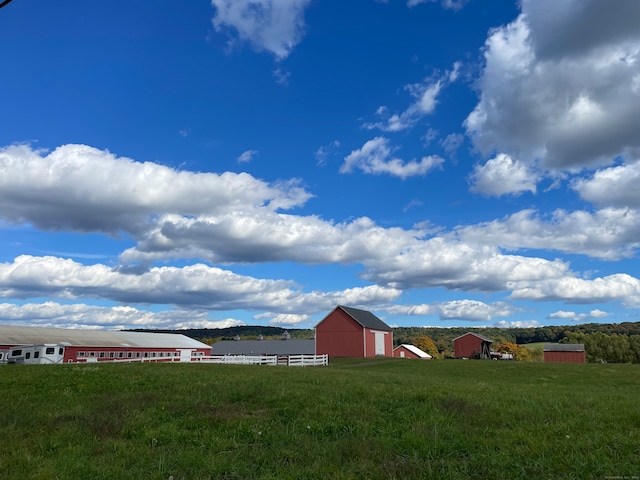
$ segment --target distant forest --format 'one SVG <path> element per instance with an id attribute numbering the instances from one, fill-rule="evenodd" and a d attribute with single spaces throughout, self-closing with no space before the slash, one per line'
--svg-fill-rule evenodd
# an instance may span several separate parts
<path id="1" fill-rule="evenodd" d="M 453 339 L 468 332 L 478 333 L 491 339 L 496 347 L 503 344 L 516 344 L 525 347 L 529 344 L 550 343 L 584 343 L 588 361 L 593 362 L 601 361 L 615 363 L 640 363 L 640 322 L 626 322 L 617 324 L 601 324 L 597 323 L 574 325 L 521 328 L 473 328 L 399 327 L 393 329 L 395 345 L 414 343 L 422 337 L 430 337 L 442 358 L 453 356 Z M 223 340 L 232 340 L 238 338 L 245 340 L 257 339 L 261 336 L 265 339 L 280 339 L 285 331 L 294 339 L 314 338 L 314 329 L 290 329 L 268 326 L 238 326 L 219 329 L 186 329 L 178 332 L 208 344 Z M 176 330 L 153 330 L 162 333 L 176 333 Z M 139 329 L 135 331 L 149 331 Z"/>

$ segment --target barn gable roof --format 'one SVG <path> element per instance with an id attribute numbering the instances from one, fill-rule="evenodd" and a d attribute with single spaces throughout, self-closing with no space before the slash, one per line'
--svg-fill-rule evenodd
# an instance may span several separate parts
<path id="1" fill-rule="evenodd" d="M 409 344 L 402 344 L 395 348 L 394 347 L 394 351 L 402 347 L 410 351 L 421 358 L 431 359 L 433 357 L 432 356 L 413 345 Z"/>
<path id="2" fill-rule="evenodd" d="M 543 345 L 543 352 L 584 352 L 585 348 L 584 349 L 584 344 L 547 344 Z"/>
<path id="3" fill-rule="evenodd" d="M 493 343 L 493 340 L 490 339 L 478 333 L 470 332 L 468 332 L 453 339 L 453 341 L 455 341 L 463 337 L 468 335 L 472 335 L 475 336 L 483 341 L 490 342 L 488 343 Z"/>
<path id="4" fill-rule="evenodd" d="M 376 330 L 389 331 L 393 330 L 389 326 L 372 313 L 367 311 L 345 306 L 338 306 L 337 309 L 341 309 L 363 327 Z"/>

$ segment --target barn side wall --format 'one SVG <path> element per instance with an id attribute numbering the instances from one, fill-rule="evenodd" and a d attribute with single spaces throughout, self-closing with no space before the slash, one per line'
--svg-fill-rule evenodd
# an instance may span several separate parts
<path id="1" fill-rule="evenodd" d="M 176 361 L 180 360 L 180 351 L 184 349 L 168 348 L 155 348 L 99 346 L 65 346 L 63 363 L 71 363 L 93 361 L 139 360 Z M 210 349 L 201 348 L 188 350 L 192 350 L 200 356 L 206 356 L 210 355 Z"/>
<path id="2" fill-rule="evenodd" d="M 468 334 L 462 337 L 461 337 L 454 341 L 454 353 L 456 358 L 474 358 L 474 352 L 481 349 L 482 340 L 476 336 Z"/>
<path id="3" fill-rule="evenodd" d="M 375 357 L 375 331 L 382 332 L 379 330 L 365 329 L 365 343 L 366 341 L 365 357 Z M 393 356 L 393 335 L 391 331 L 384 331 L 384 349 L 385 351 L 384 356 Z"/>
<path id="4" fill-rule="evenodd" d="M 316 355 L 327 354 L 331 357 L 363 357 L 365 353 L 364 349 L 363 328 L 347 314 L 340 309 L 336 309 L 317 325 L 316 330 Z"/>
<path id="5" fill-rule="evenodd" d="M 562 351 L 545 351 L 544 354 L 544 362 L 554 362 L 577 363 L 586 363 L 586 356 L 584 351 L 580 352 Z"/>

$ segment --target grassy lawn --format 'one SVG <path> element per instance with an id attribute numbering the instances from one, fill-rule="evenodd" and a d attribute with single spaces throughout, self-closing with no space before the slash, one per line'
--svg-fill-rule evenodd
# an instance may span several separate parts
<path id="1" fill-rule="evenodd" d="M 640 365 L 558 364 L 454 360 L 428 361 L 383 359 L 375 362 L 333 361 L 329 367 L 300 368 L 193 364 L 122 364 L 43 366 L 8 365 L 0 367 L 0 478 L 15 479 L 191 479 L 465 479 L 599 478 L 640 476 Z"/>

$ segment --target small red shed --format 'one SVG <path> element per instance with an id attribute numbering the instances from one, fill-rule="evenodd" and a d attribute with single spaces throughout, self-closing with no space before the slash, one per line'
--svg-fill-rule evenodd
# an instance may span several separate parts
<path id="1" fill-rule="evenodd" d="M 338 306 L 321 321 L 317 325 L 315 329 L 316 355 L 327 354 L 331 357 L 358 357 L 393 356 L 393 333 L 391 328 L 371 312 L 350 307 Z"/>
<path id="2" fill-rule="evenodd" d="M 394 357 L 399 358 L 424 359 L 427 360 L 432 359 L 432 356 L 413 345 L 407 344 L 403 344 L 394 348 L 393 353 Z"/>
<path id="3" fill-rule="evenodd" d="M 481 334 L 469 332 L 454 339 L 454 354 L 456 358 L 467 358 L 486 359 L 490 358 L 491 352 L 490 344 L 494 342 Z"/>
<path id="4" fill-rule="evenodd" d="M 558 362 L 581 363 L 586 363 L 586 356 L 584 344 L 547 344 L 543 346 L 544 362 Z"/>

